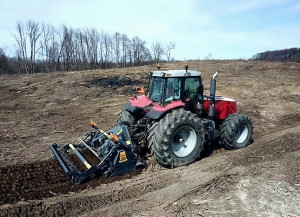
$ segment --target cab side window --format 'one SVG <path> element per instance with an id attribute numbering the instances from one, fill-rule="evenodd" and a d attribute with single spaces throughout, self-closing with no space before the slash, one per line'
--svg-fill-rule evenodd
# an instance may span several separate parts
<path id="1" fill-rule="evenodd" d="M 181 98 L 180 94 L 181 86 L 181 80 L 178 78 L 169 78 L 167 79 L 166 88 L 166 97 L 165 101 L 168 101 L 177 100 Z"/>
<path id="2" fill-rule="evenodd" d="M 192 99 L 196 99 L 197 97 L 197 89 L 199 86 L 199 77 L 194 77 L 196 78 L 186 78 L 185 81 L 185 86 L 184 95 L 186 99 L 189 98 L 192 100 Z"/>

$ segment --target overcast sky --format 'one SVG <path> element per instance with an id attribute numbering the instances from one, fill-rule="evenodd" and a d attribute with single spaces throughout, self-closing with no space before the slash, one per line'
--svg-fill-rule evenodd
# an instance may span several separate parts
<path id="1" fill-rule="evenodd" d="M 296 47 L 300 47 L 300 0 L 294 0 L 50 0 L 0 0 L 0 47 L 3 47 L 12 54 L 13 39 L 12 34 L 16 32 L 15 27 L 17 21 L 24 22 L 30 19 L 41 23 L 50 24 L 57 27 L 63 24 L 76 28 L 92 27 L 100 31 L 125 33 L 130 37 L 138 36 L 147 42 L 149 48 L 153 42 L 160 42 L 166 44 L 172 40 L 177 44 L 172 56 L 179 60 L 196 59 L 203 59 L 210 52 L 215 59 L 250 58 L 253 54 L 264 51 Z"/>

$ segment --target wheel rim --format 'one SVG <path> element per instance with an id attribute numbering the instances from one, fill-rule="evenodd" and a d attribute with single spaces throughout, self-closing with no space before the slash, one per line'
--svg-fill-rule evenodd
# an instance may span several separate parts
<path id="1" fill-rule="evenodd" d="M 245 125 L 240 125 L 238 128 L 237 134 L 236 134 L 235 138 L 236 142 L 240 144 L 244 142 L 245 142 L 246 138 L 247 139 L 249 131 L 248 127 Z"/>
<path id="2" fill-rule="evenodd" d="M 196 147 L 197 137 L 196 133 L 192 127 L 187 126 L 183 126 L 176 130 L 174 134 L 173 135 L 171 144 L 172 150 L 175 155 L 179 157 L 185 157 L 189 155 L 194 149 Z"/>

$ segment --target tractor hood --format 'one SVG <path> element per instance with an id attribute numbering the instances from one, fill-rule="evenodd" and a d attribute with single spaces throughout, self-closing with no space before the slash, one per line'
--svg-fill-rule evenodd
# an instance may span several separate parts
<path id="1" fill-rule="evenodd" d="M 231 98 L 227 97 L 220 96 L 216 96 L 215 99 L 214 113 L 214 118 L 217 119 L 223 120 L 229 115 L 237 112 L 237 104 L 235 100 Z M 207 114 L 209 111 L 210 104 L 209 95 L 204 95 L 203 108 L 203 109 Z"/>

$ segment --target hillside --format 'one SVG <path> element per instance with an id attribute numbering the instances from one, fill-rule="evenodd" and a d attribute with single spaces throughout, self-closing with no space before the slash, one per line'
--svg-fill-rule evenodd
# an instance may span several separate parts
<path id="1" fill-rule="evenodd" d="M 0 180 L 0 216 L 13 215 L 44 216 L 50 214 L 75 216 L 79 215 L 100 216 L 300 216 L 300 210 L 300 88 L 300 63 L 242 61 L 189 61 L 189 68 L 202 71 L 206 92 L 208 92 L 210 78 L 215 71 L 219 71 L 217 87 L 217 94 L 235 98 L 238 102 L 238 109 L 252 118 L 254 126 L 254 143 L 246 148 L 232 152 L 218 147 L 206 147 L 206 157 L 189 166 L 170 170 L 160 167 L 150 159 L 148 167 L 139 174 L 134 174 L 118 179 L 106 180 L 102 179 L 94 180 L 79 186 L 70 185 L 54 159 L 48 147 L 53 143 L 63 144 L 76 141 L 89 129 L 89 120 L 95 120 L 105 131 L 114 126 L 118 112 L 129 98 L 136 93 L 136 89 L 143 83 L 146 87 L 148 72 L 156 69 L 154 65 L 122 69 L 96 70 L 73 72 L 41 73 L 30 75 L 0 75 L 0 165 L 1 176 Z M 162 69 L 174 69 L 183 68 L 183 62 L 162 65 Z"/>

